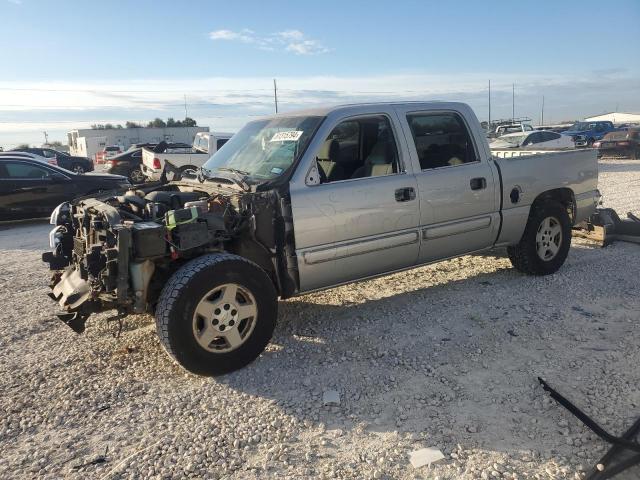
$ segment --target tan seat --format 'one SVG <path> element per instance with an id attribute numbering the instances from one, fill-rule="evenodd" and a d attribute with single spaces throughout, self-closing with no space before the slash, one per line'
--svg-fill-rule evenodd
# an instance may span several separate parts
<path id="1" fill-rule="evenodd" d="M 394 173 L 394 166 L 393 159 L 390 158 L 390 150 L 388 142 L 384 141 L 382 142 L 378 141 L 374 146 L 364 162 L 364 165 L 355 170 L 351 178 L 356 178 L 388 175 Z"/>

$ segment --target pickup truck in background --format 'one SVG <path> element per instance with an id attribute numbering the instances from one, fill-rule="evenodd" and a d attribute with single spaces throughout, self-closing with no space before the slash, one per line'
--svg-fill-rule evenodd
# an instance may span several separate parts
<path id="1" fill-rule="evenodd" d="M 567 130 L 562 132 L 563 135 L 570 136 L 575 143 L 575 147 L 592 147 L 594 142 L 603 138 L 608 133 L 618 131 L 611 121 L 594 121 L 592 122 L 577 122 Z"/>
<path id="2" fill-rule="evenodd" d="M 142 150 L 142 173 L 148 180 L 155 181 L 160 179 L 166 161 L 181 171 L 195 170 L 199 168 L 233 136 L 233 133 L 210 132 L 198 132 L 194 139 L 193 145 L 191 149 L 180 150 L 168 149 L 161 153 L 156 152 L 157 148 L 155 149 L 144 147 Z"/>
<path id="3" fill-rule="evenodd" d="M 77 332 L 83 331 L 89 314 L 116 309 L 121 320 L 131 313 L 155 313 L 158 337 L 168 353 L 187 370 L 204 375 L 222 374 L 245 366 L 261 354 L 272 336 L 281 299 L 489 249 L 506 248 L 514 269 L 529 275 L 551 275 L 563 265 L 570 249 L 572 226 L 590 217 L 599 200 L 596 150 L 578 150 L 505 158 L 494 158 L 478 121 L 469 105 L 450 102 L 411 102 L 347 105 L 280 114 L 250 122 L 204 164 L 201 175 L 187 175 L 163 185 L 82 199 L 60 205 L 52 215 L 51 250 L 42 256 L 53 272 L 51 297 L 63 308 L 60 318 Z"/>

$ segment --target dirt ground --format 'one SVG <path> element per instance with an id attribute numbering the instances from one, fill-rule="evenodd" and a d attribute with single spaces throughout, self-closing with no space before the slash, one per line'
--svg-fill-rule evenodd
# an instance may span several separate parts
<path id="1" fill-rule="evenodd" d="M 602 456 L 606 445 L 545 394 L 535 379 L 541 376 L 617 434 L 640 415 L 640 296 L 640 245 L 616 243 L 604 249 L 575 238 L 567 263 L 556 275 L 529 278 L 516 272 L 501 252 L 459 258 L 407 272 L 280 302 L 279 324 L 268 350 L 248 368 L 217 379 L 194 377 L 171 362 L 158 342 L 152 317 L 130 317 L 119 340 L 112 335 L 117 327 L 103 314 L 90 319 L 85 334 L 78 336 L 54 317 L 56 306 L 47 296 L 48 273 L 39 256 L 47 244 L 49 225 L 39 222 L 0 227 L 0 445 L 0 478 L 218 478 L 241 479 L 286 478 L 382 478 L 397 479 L 578 478 Z M 601 161 L 600 186 L 606 206 L 640 215 L 640 161 Z M 407 453 L 423 447 L 440 448 L 447 458 L 432 467 L 412 468 Z M 323 405 L 323 393 L 334 390 L 340 394 L 339 405 Z M 639 468 L 622 478 L 640 479 Z"/>

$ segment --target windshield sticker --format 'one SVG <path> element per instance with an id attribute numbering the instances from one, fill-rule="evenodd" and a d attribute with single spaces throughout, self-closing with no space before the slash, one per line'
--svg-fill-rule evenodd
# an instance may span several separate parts
<path id="1" fill-rule="evenodd" d="M 281 131 L 283 132 L 278 132 L 271 138 L 270 142 L 287 141 L 298 141 L 304 131 Z"/>
<path id="2" fill-rule="evenodd" d="M 273 167 L 270 171 L 271 173 L 279 175 L 280 174 L 283 172 L 283 169 L 279 167 Z"/>

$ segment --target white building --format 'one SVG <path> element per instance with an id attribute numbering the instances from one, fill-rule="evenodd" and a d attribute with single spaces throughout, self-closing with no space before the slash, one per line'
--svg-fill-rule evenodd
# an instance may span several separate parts
<path id="1" fill-rule="evenodd" d="M 632 113 L 613 112 L 609 113 L 585 118 L 585 121 L 610 121 L 616 124 L 623 124 L 627 123 L 636 124 L 640 124 L 640 114 Z"/>
<path id="2" fill-rule="evenodd" d="M 105 129 L 85 129 L 73 130 L 67 133 L 69 148 L 72 155 L 82 156 L 94 159 L 97 152 L 102 150 L 106 146 L 120 146 L 122 150 L 126 150 L 133 143 L 157 143 L 161 141 L 186 143 L 191 144 L 197 132 L 209 132 L 209 127 L 182 127 L 148 128 L 139 128 Z"/>

